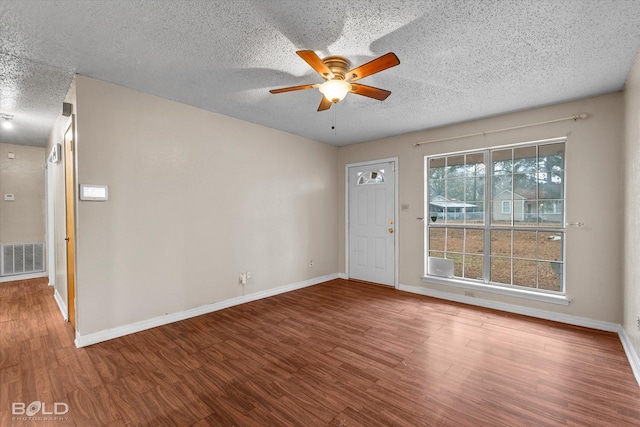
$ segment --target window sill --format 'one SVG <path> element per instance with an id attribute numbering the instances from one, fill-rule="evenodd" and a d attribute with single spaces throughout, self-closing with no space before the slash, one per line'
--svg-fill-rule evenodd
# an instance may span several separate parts
<path id="1" fill-rule="evenodd" d="M 569 306 L 571 301 L 566 295 L 560 295 L 529 291 L 522 289 L 516 289 L 493 285 L 481 284 L 454 279 L 445 278 L 433 276 L 424 276 L 420 279 L 424 282 L 450 286 L 454 287 L 504 295 L 561 305 Z"/>

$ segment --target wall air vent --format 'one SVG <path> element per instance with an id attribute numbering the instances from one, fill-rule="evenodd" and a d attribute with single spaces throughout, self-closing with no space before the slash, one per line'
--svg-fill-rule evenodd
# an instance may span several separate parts
<path id="1" fill-rule="evenodd" d="M 44 242 L 36 243 L 24 243 L 4 244 L 0 245 L 0 276 L 5 276 L 34 273 L 45 271 L 45 255 Z"/>

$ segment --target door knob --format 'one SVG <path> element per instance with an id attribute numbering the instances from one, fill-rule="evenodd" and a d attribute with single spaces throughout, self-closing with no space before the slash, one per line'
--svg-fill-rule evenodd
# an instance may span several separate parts
<path id="1" fill-rule="evenodd" d="M 69 237 L 65 237 L 65 239 L 64 240 L 68 242 L 69 241 Z"/>
<path id="2" fill-rule="evenodd" d="M 394 233 L 394 229 L 393 228 L 389 228 L 388 231 L 390 233 Z"/>

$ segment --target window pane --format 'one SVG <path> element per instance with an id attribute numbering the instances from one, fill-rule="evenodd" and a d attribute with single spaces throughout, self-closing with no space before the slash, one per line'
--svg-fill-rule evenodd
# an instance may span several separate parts
<path id="1" fill-rule="evenodd" d="M 450 202 L 455 200 L 460 201 L 464 200 L 464 186 L 465 178 L 458 178 L 456 179 L 446 179 L 446 192 L 445 196 Z M 453 205 L 461 205 L 451 203 L 450 210 L 454 210 L 457 208 Z"/>
<path id="2" fill-rule="evenodd" d="M 476 224 L 484 224 L 484 203 L 481 201 L 470 201 L 468 203 L 474 206 L 466 207 L 466 222 Z"/>
<path id="3" fill-rule="evenodd" d="M 562 291 L 562 272 L 563 266 L 561 263 L 551 262 L 538 262 L 538 288 L 553 291 Z"/>
<path id="4" fill-rule="evenodd" d="M 525 173 L 529 172 L 532 173 L 536 172 L 537 166 L 537 158 L 536 154 L 537 148 L 536 146 L 528 146 L 514 149 L 514 164 L 513 173 Z"/>
<path id="5" fill-rule="evenodd" d="M 522 198 L 527 199 L 536 198 L 537 184 L 537 177 L 535 173 L 528 174 L 513 174 L 513 183 L 514 199 Z"/>
<path id="6" fill-rule="evenodd" d="M 492 224 L 505 224 L 510 225 L 512 221 L 512 216 L 510 203 L 502 203 L 505 201 L 511 201 L 513 194 L 511 190 L 512 184 L 512 175 L 508 175 L 504 176 L 492 176 L 492 195 L 493 199 L 492 208 Z"/>
<path id="7" fill-rule="evenodd" d="M 446 189 L 445 188 L 445 180 L 441 180 L 430 180 L 429 185 L 429 200 L 432 201 L 436 199 L 440 199 L 444 198 Z"/>
<path id="8" fill-rule="evenodd" d="M 548 144 L 539 146 L 539 165 L 538 167 L 540 171 L 555 171 L 555 172 L 564 170 L 565 143 L 558 143 L 556 144 Z"/>
<path id="9" fill-rule="evenodd" d="M 464 155 L 459 155 L 455 156 L 447 157 L 446 178 L 452 178 L 464 176 L 465 172 L 464 164 Z"/>
<path id="10" fill-rule="evenodd" d="M 506 284 L 511 284 L 511 258 L 500 258 L 492 257 L 491 262 L 490 281 L 492 282 Z"/>
<path id="11" fill-rule="evenodd" d="M 539 225 L 546 227 L 562 227 L 564 223 L 564 201 L 560 200 L 546 200 L 540 201 L 539 208 L 539 214 L 540 220 Z"/>
<path id="12" fill-rule="evenodd" d="M 493 202 L 492 207 L 492 225 L 511 225 L 511 221 L 512 215 L 507 210 L 507 213 L 503 213 L 504 210 L 511 209 L 510 205 L 510 201 L 506 201 L 504 205 L 503 201 L 498 200 Z"/>
<path id="13" fill-rule="evenodd" d="M 563 245 L 563 233 L 551 232 L 539 232 L 538 257 L 540 260 L 559 261 L 563 261 L 562 251 Z"/>
<path id="14" fill-rule="evenodd" d="M 447 236 L 446 247 L 447 252 L 458 252 L 462 253 L 464 245 L 464 229 L 451 228 L 447 228 L 446 231 Z"/>
<path id="15" fill-rule="evenodd" d="M 550 173 L 541 173 L 539 175 L 539 181 L 540 179 L 538 198 L 543 199 L 559 199 L 564 198 L 564 172 Z"/>
<path id="16" fill-rule="evenodd" d="M 444 252 L 434 251 L 429 251 L 429 257 L 444 258 L 445 258 L 445 256 Z"/>
<path id="17" fill-rule="evenodd" d="M 475 153 L 473 154 L 469 154 L 466 156 L 467 172 L 467 176 L 484 176 L 485 174 L 484 157 L 484 153 Z"/>
<path id="18" fill-rule="evenodd" d="M 491 230 L 491 255 L 507 256 L 511 256 L 512 251 L 511 250 L 512 241 L 511 236 L 512 231 L 508 230 Z"/>
<path id="19" fill-rule="evenodd" d="M 432 171 L 436 169 L 441 169 L 445 167 L 446 163 L 446 159 L 445 157 L 441 157 L 439 158 L 431 158 L 429 161 L 429 167 Z"/>
<path id="20" fill-rule="evenodd" d="M 464 278 L 479 280 L 483 280 L 483 263 L 484 257 L 476 255 L 464 255 Z"/>
<path id="21" fill-rule="evenodd" d="M 384 174 L 380 171 L 371 171 L 360 174 L 357 185 L 364 185 L 379 184 L 384 183 Z"/>
<path id="22" fill-rule="evenodd" d="M 463 275 L 463 255 L 461 254 L 455 254 L 447 253 L 447 258 L 453 260 L 454 264 L 454 276 L 458 277 L 462 277 Z"/>
<path id="23" fill-rule="evenodd" d="M 536 288 L 537 274 L 536 261 L 525 260 L 517 259 L 513 259 L 513 285 L 528 287 L 532 288 Z"/>
<path id="24" fill-rule="evenodd" d="M 469 254 L 482 254 L 484 251 L 484 230 L 466 229 L 465 252 Z"/>
<path id="25" fill-rule="evenodd" d="M 536 259 L 537 245 L 537 232 L 533 231 L 513 231 L 513 256 L 519 258 Z"/>
<path id="26" fill-rule="evenodd" d="M 512 181 L 512 175 L 504 175 L 502 176 L 492 176 L 492 199 L 511 199 Z"/>
<path id="27" fill-rule="evenodd" d="M 521 226 L 536 226 L 538 222 L 538 203 L 537 199 L 527 199 L 521 201 L 521 211 L 517 219 L 517 222 L 514 222 L 514 225 Z"/>
<path id="28" fill-rule="evenodd" d="M 484 196 L 484 185 L 485 181 L 483 177 L 468 177 L 465 182 L 466 190 L 465 188 L 466 201 L 470 201 L 483 200 Z"/>
<path id="29" fill-rule="evenodd" d="M 512 152 L 511 148 L 506 150 L 496 150 L 492 152 L 492 170 L 494 175 L 508 174 L 512 173 Z"/>
<path id="30" fill-rule="evenodd" d="M 434 250 L 441 251 L 445 251 L 445 228 L 429 228 L 429 250 L 433 251 Z"/>
<path id="31" fill-rule="evenodd" d="M 539 216 L 538 205 L 539 201 L 535 199 L 529 199 L 524 201 L 524 221 L 518 224 L 522 226 L 537 226 L 539 221 Z"/>

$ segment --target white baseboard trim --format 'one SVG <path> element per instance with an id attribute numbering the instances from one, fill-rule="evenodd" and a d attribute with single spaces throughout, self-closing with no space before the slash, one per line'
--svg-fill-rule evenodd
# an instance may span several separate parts
<path id="1" fill-rule="evenodd" d="M 0 277 L 0 283 L 8 282 L 13 281 L 25 280 L 45 277 L 47 276 L 47 272 L 41 272 L 37 273 L 21 274 L 17 275 L 5 276 Z"/>
<path id="2" fill-rule="evenodd" d="M 627 357 L 628 359 L 635 377 L 640 387 L 640 358 L 633 345 L 629 337 L 623 327 L 621 327 L 618 333 Z"/>
<path id="3" fill-rule="evenodd" d="M 65 321 L 68 321 L 68 312 L 66 303 L 62 298 L 59 293 L 57 289 L 54 292 L 54 298 L 62 314 Z"/>
<path id="4" fill-rule="evenodd" d="M 338 273 L 338 278 L 342 279 L 347 280 L 349 279 L 348 275 L 345 273 Z"/>
<path id="5" fill-rule="evenodd" d="M 506 303 L 449 293 L 421 287 L 411 286 L 400 284 L 399 289 L 404 291 L 433 297 L 503 311 L 518 314 L 584 327 L 605 331 L 619 333 L 621 327 L 619 324 L 591 319 L 577 316 L 537 309 Z"/>
<path id="6" fill-rule="evenodd" d="M 83 335 L 76 333 L 75 345 L 79 348 L 160 326 L 213 312 L 249 302 L 296 290 L 311 286 L 338 278 L 339 274 L 335 273 L 326 276 L 315 278 L 292 284 L 229 299 L 183 311 L 153 318 L 130 324 L 117 327 L 94 333 Z"/>

